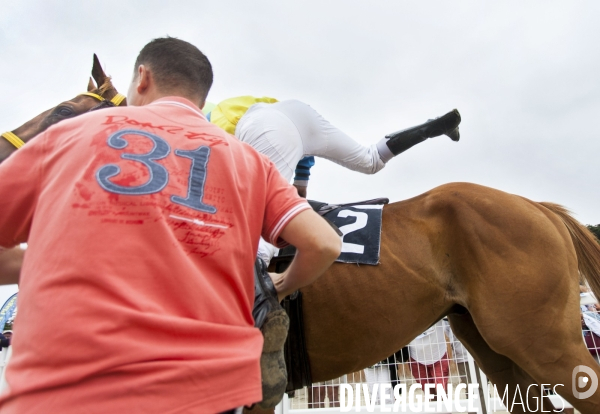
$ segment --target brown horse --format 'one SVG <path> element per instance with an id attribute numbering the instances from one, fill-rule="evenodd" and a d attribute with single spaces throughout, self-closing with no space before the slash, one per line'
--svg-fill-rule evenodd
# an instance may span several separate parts
<path id="1" fill-rule="evenodd" d="M 600 391 L 585 399 L 577 399 L 572 380 L 574 368 L 587 365 L 600 379 L 600 369 L 583 344 L 579 312 L 579 276 L 589 283 L 596 297 L 600 297 L 600 246 L 594 236 L 562 207 L 551 203 L 539 203 L 493 189 L 468 183 L 454 183 L 441 186 L 415 198 L 384 206 L 380 264 L 376 266 L 361 266 L 337 263 L 312 285 L 303 289 L 305 334 L 313 382 L 324 381 L 365 368 L 391 355 L 444 316 L 448 316 L 456 336 L 463 342 L 487 376 L 502 392 L 507 386 L 511 402 L 518 387 L 525 400 L 528 387 L 533 384 L 564 384 L 556 390 L 582 413 L 600 413 Z M 529 407 L 534 408 L 541 395 L 539 387 L 533 386 L 529 392 Z M 515 405 L 512 412 L 529 412 L 520 405 Z M 545 410 L 550 405 L 545 398 Z"/>
<path id="2" fill-rule="evenodd" d="M 94 53 L 92 72 L 93 82 L 91 77 L 87 87 L 87 92 L 83 93 L 68 101 L 63 102 L 55 107 L 45 111 L 16 129 L 2 134 L 0 140 L 0 162 L 3 161 L 22 145 L 52 125 L 66 119 L 75 117 L 91 110 L 105 106 L 122 106 L 126 105 L 126 100 L 124 96 L 118 93 L 112 84 L 111 79 L 104 72 L 96 55 Z"/>

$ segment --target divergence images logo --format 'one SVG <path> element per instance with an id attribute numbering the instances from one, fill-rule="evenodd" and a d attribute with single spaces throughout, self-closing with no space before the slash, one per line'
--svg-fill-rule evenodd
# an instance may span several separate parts
<path id="1" fill-rule="evenodd" d="M 574 396 L 578 399 L 587 399 L 595 393 L 598 387 L 598 378 L 595 372 L 590 367 L 582 365 L 578 365 L 573 371 L 572 376 L 572 387 Z"/>

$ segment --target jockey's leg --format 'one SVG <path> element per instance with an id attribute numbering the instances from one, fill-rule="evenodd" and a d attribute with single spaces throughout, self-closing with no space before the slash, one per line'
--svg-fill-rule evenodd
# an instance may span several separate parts
<path id="1" fill-rule="evenodd" d="M 287 116 L 296 126 L 302 141 L 304 155 L 312 155 L 328 159 L 349 169 L 367 174 L 372 174 L 382 169 L 385 165 L 380 156 L 375 144 L 370 146 L 364 146 L 334 126 L 308 105 L 295 99 L 281 102 L 272 105 L 273 109 L 281 112 Z"/>
<path id="2" fill-rule="evenodd" d="M 298 162 L 307 154 L 325 158 L 352 170 L 368 174 L 372 174 L 381 170 L 390 159 L 413 146 L 427 139 L 445 134 L 455 141 L 459 140 L 458 126 L 461 120 L 459 112 L 454 110 L 445 115 L 420 125 L 390 134 L 376 144 L 369 146 L 362 145 L 330 123 L 308 105 L 296 100 L 289 100 L 271 104 L 254 104 L 238 122 L 235 134 L 238 139 L 249 144 L 258 151 L 268 156 L 286 180 L 290 181 Z"/>
<path id="3" fill-rule="evenodd" d="M 426 139 L 444 134 L 458 142 L 459 136 L 458 126 L 460 122 L 460 114 L 455 110 L 443 116 L 414 127 L 388 135 L 378 143 L 370 146 L 361 145 L 351 137 L 331 124 L 307 104 L 296 100 L 290 100 L 268 105 L 269 110 L 285 115 L 292 122 L 300 137 L 304 155 L 313 155 L 328 159 L 349 169 L 367 174 L 373 174 L 381 170 L 390 159 L 409 148 Z M 273 137 L 269 140 L 274 141 L 278 133 L 282 138 L 284 134 L 272 128 Z M 292 145 L 291 140 L 280 145 Z M 259 110 L 267 109 L 267 104 Z M 285 136 L 292 136 L 288 132 Z"/>

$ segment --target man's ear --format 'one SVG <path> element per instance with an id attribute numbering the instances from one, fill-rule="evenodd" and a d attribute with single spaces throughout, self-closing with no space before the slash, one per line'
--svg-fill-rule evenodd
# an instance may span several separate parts
<path id="1" fill-rule="evenodd" d="M 152 82 L 151 74 L 145 66 L 146 65 L 139 65 L 137 72 L 137 85 L 136 87 L 138 94 L 143 95 L 147 91 L 150 86 Z"/>

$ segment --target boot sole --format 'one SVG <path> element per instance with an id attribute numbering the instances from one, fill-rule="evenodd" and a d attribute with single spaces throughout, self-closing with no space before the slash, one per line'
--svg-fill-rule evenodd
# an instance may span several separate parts
<path id="1" fill-rule="evenodd" d="M 260 329 L 264 339 L 263 349 L 263 353 L 270 353 L 282 350 L 287 337 L 289 326 L 289 318 L 286 312 L 282 309 L 272 311 L 268 314 L 265 322 Z"/>
<path id="2" fill-rule="evenodd" d="M 262 386 L 263 400 L 256 405 L 263 409 L 272 409 L 280 402 L 287 386 L 287 372 L 285 364 L 284 351 L 284 345 L 287 337 L 289 326 L 289 318 L 284 309 L 280 308 L 269 313 L 263 325 L 260 329 L 264 339 L 262 355 L 260 361 L 262 381 Z"/>
<path id="3" fill-rule="evenodd" d="M 269 409 L 273 408 L 280 402 L 287 387 L 287 372 L 285 364 L 284 353 L 282 349 L 275 352 L 262 353 L 260 361 L 262 380 L 262 388 L 263 400 L 257 405 L 264 409 Z"/>

